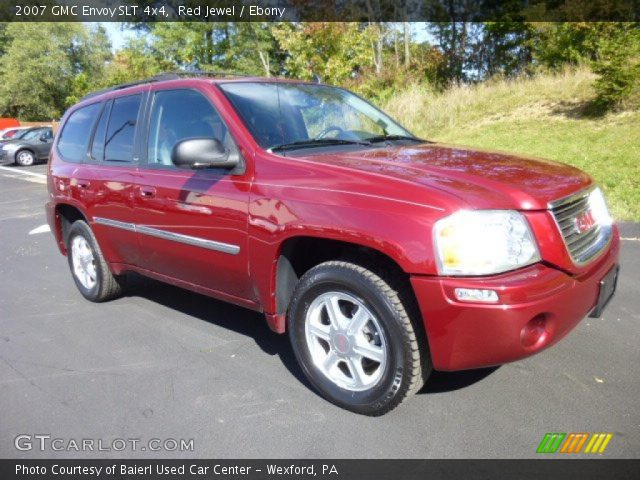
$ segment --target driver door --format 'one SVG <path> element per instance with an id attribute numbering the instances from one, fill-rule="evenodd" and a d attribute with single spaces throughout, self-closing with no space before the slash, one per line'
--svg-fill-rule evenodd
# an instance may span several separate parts
<path id="1" fill-rule="evenodd" d="M 51 129 L 47 128 L 42 130 L 38 136 L 34 144 L 34 148 L 36 155 L 38 159 L 42 159 L 47 158 L 50 152 L 53 140 L 53 134 Z"/>

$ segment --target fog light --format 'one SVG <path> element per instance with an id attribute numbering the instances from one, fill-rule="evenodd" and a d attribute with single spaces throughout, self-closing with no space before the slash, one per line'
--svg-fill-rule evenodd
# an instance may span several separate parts
<path id="1" fill-rule="evenodd" d="M 535 348 L 543 344 L 546 340 L 548 335 L 547 320 L 546 315 L 540 314 L 530 320 L 522 329 L 520 335 L 521 342 L 524 347 L 528 349 Z"/>
<path id="2" fill-rule="evenodd" d="M 481 302 L 492 303 L 498 302 L 498 296 L 497 292 L 493 290 L 481 289 L 456 288 L 455 291 L 456 298 L 461 301 Z"/>

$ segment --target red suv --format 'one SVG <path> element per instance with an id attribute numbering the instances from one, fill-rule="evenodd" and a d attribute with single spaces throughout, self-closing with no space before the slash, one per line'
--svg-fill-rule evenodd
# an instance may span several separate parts
<path id="1" fill-rule="evenodd" d="M 121 294 L 126 272 L 132 271 L 264 313 L 271 330 L 288 334 L 302 370 L 322 395 L 339 406 L 368 415 L 384 414 L 420 388 L 432 370 L 460 370 L 500 364 L 527 357 L 559 341 L 586 315 L 598 316 L 616 288 L 619 237 L 600 190 L 586 173 L 563 164 L 500 153 L 437 144 L 417 138 L 377 108 L 348 91 L 325 85 L 273 79 L 216 77 L 185 78 L 176 73 L 92 94 L 66 112 L 54 142 L 48 174 L 47 218 L 81 295 L 97 303 Z"/>

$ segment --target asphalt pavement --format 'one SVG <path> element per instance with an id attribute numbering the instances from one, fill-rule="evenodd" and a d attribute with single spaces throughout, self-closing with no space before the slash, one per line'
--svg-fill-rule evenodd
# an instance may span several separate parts
<path id="1" fill-rule="evenodd" d="M 297 367 L 286 337 L 270 333 L 261 315 L 190 292 L 151 281 L 137 280 L 127 296 L 104 304 L 92 304 L 81 297 L 73 283 L 65 257 L 60 255 L 46 226 L 43 205 L 47 195 L 43 175 L 44 165 L 28 168 L 0 167 L 0 458 L 192 457 L 197 458 L 498 458 L 536 457 L 536 449 L 546 432 L 610 432 L 614 435 L 602 457 L 639 457 L 640 448 L 640 227 L 625 225 L 618 292 L 600 319 L 585 319 L 568 337 L 552 348 L 526 360 L 491 369 L 452 373 L 435 373 L 422 392 L 380 419 L 361 416 L 336 408 L 313 392 Z M 193 449 L 156 452 L 147 449 L 76 452 L 69 444 L 90 438 L 110 448 L 116 438 L 142 440 L 138 447 L 153 438 L 193 440 Z M 62 451 L 39 450 L 33 436 L 42 434 L 61 439 Z M 33 441 L 31 449 L 17 450 L 15 440 L 20 434 Z"/>

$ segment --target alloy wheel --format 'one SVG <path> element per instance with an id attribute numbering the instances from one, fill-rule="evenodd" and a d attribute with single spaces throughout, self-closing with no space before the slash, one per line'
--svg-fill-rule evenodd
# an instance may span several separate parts
<path id="1" fill-rule="evenodd" d="M 73 238 L 71 245 L 71 251 L 74 274 L 83 287 L 90 291 L 96 284 L 97 280 L 95 258 L 93 252 L 89 244 L 85 238 L 81 236 L 77 236 Z"/>
<path id="2" fill-rule="evenodd" d="M 331 291 L 321 294 L 313 301 L 307 311 L 305 322 L 305 331 L 307 343 L 313 363 L 323 375 L 340 387 L 352 391 L 363 391 L 374 387 L 382 378 L 387 361 L 387 346 L 382 329 L 378 320 L 364 304 L 353 296 L 344 292 Z"/>

